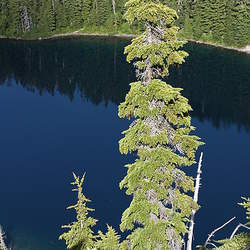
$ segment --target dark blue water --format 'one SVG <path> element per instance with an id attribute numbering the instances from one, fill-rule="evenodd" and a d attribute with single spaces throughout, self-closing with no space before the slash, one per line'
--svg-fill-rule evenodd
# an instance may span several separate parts
<path id="1" fill-rule="evenodd" d="M 64 209 L 74 201 L 71 191 L 72 170 L 80 175 L 86 171 L 85 193 L 92 201 L 89 205 L 97 210 L 92 215 L 99 220 L 97 229 L 104 229 L 107 222 L 118 230 L 122 213 L 129 203 L 129 199 L 119 188 L 119 182 L 127 172 L 123 166 L 133 158 L 119 154 L 118 142 L 130 122 L 117 118 L 117 106 L 124 98 L 129 88 L 129 82 L 134 79 L 134 71 L 125 61 L 123 50 L 128 40 L 87 38 L 82 39 L 39 42 L 26 42 L 0 41 L 0 217 L 0 221 L 14 245 L 14 249 L 37 250 L 64 250 L 64 243 L 58 241 L 61 225 L 72 221 L 74 215 Z M 192 114 L 194 124 L 197 128 L 196 132 L 207 144 L 201 149 L 204 153 L 202 184 L 200 195 L 201 210 L 197 213 L 195 239 L 196 243 L 202 243 L 210 231 L 232 217 L 237 216 L 239 221 L 244 221 L 244 211 L 237 204 L 242 196 L 249 196 L 250 148 L 250 57 L 240 53 L 198 45 L 188 44 L 185 49 L 191 54 L 186 64 L 172 70 L 169 82 L 176 86 L 184 88 L 183 94 L 189 98 L 194 110 Z M 224 232 L 218 234 L 218 238 L 230 233 L 236 222 Z"/>

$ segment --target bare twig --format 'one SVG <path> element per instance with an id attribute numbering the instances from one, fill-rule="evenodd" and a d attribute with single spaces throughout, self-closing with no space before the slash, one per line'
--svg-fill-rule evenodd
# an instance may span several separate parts
<path id="1" fill-rule="evenodd" d="M 215 234 L 217 232 L 233 221 L 236 217 L 234 217 L 232 218 L 225 223 L 221 226 L 212 231 L 208 236 L 208 237 L 204 245 L 204 247 L 205 249 L 207 245 L 212 243 L 210 243 L 210 240 Z"/>
<path id="2" fill-rule="evenodd" d="M 216 248 L 219 248 L 213 243 L 210 242 L 206 245 L 210 245 Z"/>
<path id="3" fill-rule="evenodd" d="M 201 152 L 201 153 L 198 166 L 197 173 L 195 188 L 194 196 L 193 201 L 197 203 L 198 201 L 198 197 L 200 185 L 200 177 L 202 172 L 201 171 L 202 164 L 203 152 Z M 187 250 L 192 250 L 193 231 L 194 229 L 194 218 L 196 211 L 195 209 L 192 209 L 191 219 L 190 221 L 188 237 L 187 248 Z"/>
<path id="4" fill-rule="evenodd" d="M 249 230 L 250 230 L 250 227 L 249 227 L 245 225 L 240 223 L 235 229 L 231 235 L 230 238 L 231 240 L 239 229 L 241 227 L 245 228 Z"/>

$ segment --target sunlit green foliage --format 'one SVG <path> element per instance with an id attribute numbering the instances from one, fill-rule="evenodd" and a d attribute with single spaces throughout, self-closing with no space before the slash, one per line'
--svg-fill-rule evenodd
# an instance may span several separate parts
<path id="1" fill-rule="evenodd" d="M 243 196 L 242 200 L 243 198 L 243 202 L 238 204 L 240 205 L 246 209 L 246 217 L 247 221 L 246 225 L 249 225 L 250 223 L 250 198 L 244 198 Z"/>
<path id="2" fill-rule="evenodd" d="M 98 234 L 98 240 L 95 246 L 97 249 L 106 250 L 118 250 L 120 247 L 120 242 L 119 244 L 120 238 L 120 237 L 111 226 L 107 225 L 107 233 L 105 234 L 99 231 Z"/>
<path id="3" fill-rule="evenodd" d="M 250 234 L 242 233 L 237 235 L 231 240 L 227 239 L 228 240 L 222 240 L 218 242 L 222 244 L 224 244 L 220 247 L 216 248 L 216 249 L 221 250 L 247 250 L 250 244 Z"/>
<path id="4" fill-rule="evenodd" d="M 124 137 L 120 142 L 120 150 L 122 154 L 136 153 L 138 157 L 134 163 L 127 165 L 128 170 L 127 175 L 120 184 L 121 188 L 127 188 L 126 193 L 132 196 L 132 201 L 128 209 L 123 213 L 121 227 L 121 231 L 132 230 L 127 238 L 131 249 L 181 249 L 184 236 L 187 231 L 186 224 L 191 213 L 191 209 L 198 206 L 193 201 L 192 197 L 186 194 L 194 189 L 193 178 L 185 174 L 184 167 L 193 165 L 195 161 L 195 154 L 197 149 L 201 144 L 198 137 L 190 134 L 194 129 L 188 112 L 192 110 L 187 99 L 181 95 L 181 89 L 175 88 L 159 79 L 168 75 L 170 65 L 183 63 L 187 53 L 180 50 L 184 42 L 177 39 L 178 27 L 173 24 L 178 19 L 177 12 L 158 1 L 140 0 L 131 0 L 126 3 L 127 11 L 124 16 L 131 25 L 137 22 L 144 24 L 146 30 L 132 41 L 131 45 L 127 46 L 125 50 L 128 62 L 133 62 L 137 69 L 138 81 L 131 84 L 131 88 L 123 103 L 119 107 L 119 116 L 134 120 L 129 129 L 123 132 Z"/>
<path id="5" fill-rule="evenodd" d="M 74 187 L 72 191 L 77 192 L 77 203 L 68 207 L 67 209 L 71 209 L 75 210 L 76 214 L 76 221 L 68 225 L 61 226 L 63 228 L 68 230 L 58 238 L 61 240 L 65 240 L 68 249 L 74 249 L 81 250 L 92 249 L 95 243 L 95 237 L 92 230 L 92 227 L 95 226 L 97 221 L 88 215 L 93 209 L 88 208 L 86 204 L 91 201 L 85 197 L 82 191 L 85 175 L 81 178 L 77 176 L 73 173 L 74 178 L 74 182 L 72 184 Z"/>
<path id="6" fill-rule="evenodd" d="M 77 192 L 77 203 L 74 205 L 68 207 L 67 209 L 74 209 L 76 213 L 76 221 L 68 225 L 61 226 L 67 231 L 59 236 L 59 240 L 65 240 L 66 245 L 67 249 L 76 250 L 92 250 L 96 249 L 105 250 L 117 250 L 119 249 L 124 250 L 128 249 L 125 240 L 121 246 L 120 243 L 120 237 L 111 226 L 108 225 L 106 234 L 100 231 L 95 235 L 92 229 L 96 224 L 97 220 L 93 219 L 89 214 L 89 212 L 93 212 L 94 210 L 87 207 L 87 203 L 91 201 L 85 197 L 83 193 L 83 187 L 85 176 L 85 174 L 80 178 L 73 173 L 74 178 L 74 182 L 71 183 L 74 187 L 72 191 Z"/>

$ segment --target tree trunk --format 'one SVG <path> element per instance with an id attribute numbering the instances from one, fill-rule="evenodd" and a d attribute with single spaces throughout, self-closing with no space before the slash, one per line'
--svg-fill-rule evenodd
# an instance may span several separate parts
<path id="1" fill-rule="evenodd" d="M 198 196 L 199 192 L 200 184 L 201 168 L 202 164 L 203 153 L 201 153 L 198 166 L 196 182 L 195 186 L 194 199 L 193 197 L 194 202 L 198 203 Z M 194 208 L 192 211 L 190 223 L 188 236 L 187 249 L 188 250 L 192 250 L 193 231 L 194 229 L 194 218 L 196 211 Z"/>
<path id="2" fill-rule="evenodd" d="M 21 20 L 22 32 L 29 31 L 31 30 L 32 23 L 31 16 L 29 14 L 28 9 L 25 5 L 24 7 L 23 5 L 21 15 Z"/>
<path id="3" fill-rule="evenodd" d="M 114 25 L 117 26 L 116 12 L 116 4 L 115 0 L 112 0 L 112 8 L 114 16 Z"/>
<path id="4" fill-rule="evenodd" d="M 116 4 L 115 0 L 112 0 L 112 7 L 114 16 L 116 16 Z"/>
<path id="5" fill-rule="evenodd" d="M 54 0 L 51 0 L 52 8 L 54 14 L 55 12 L 55 4 Z"/>
<path id="6" fill-rule="evenodd" d="M 144 85 L 146 85 L 150 83 L 152 81 L 153 77 L 153 71 L 151 65 L 151 59 L 149 56 L 146 60 L 146 67 L 144 75 L 142 81 Z M 149 44 L 153 44 L 152 31 L 151 25 L 148 23 L 146 23 L 146 43 Z"/>

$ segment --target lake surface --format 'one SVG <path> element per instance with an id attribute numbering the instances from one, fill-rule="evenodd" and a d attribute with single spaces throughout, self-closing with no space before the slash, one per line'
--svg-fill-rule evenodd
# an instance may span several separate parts
<path id="1" fill-rule="evenodd" d="M 93 201 L 88 205 L 96 209 L 93 216 L 99 220 L 96 230 L 105 228 L 106 223 L 111 224 L 118 230 L 122 213 L 131 200 L 119 188 L 119 182 L 126 173 L 125 164 L 133 160 L 132 156 L 121 156 L 117 145 L 123 131 L 128 127 L 129 121 L 118 119 L 117 110 L 118 104 L 123 101 L 129 89 L 129 84 L 134 78 L 134 69 L 125 62 L 123 50 L 129 40 L 91 38 L 36 42 L 28 42 L 0 41 L 0 199 L 0 221 L 12 242 L 15 250 L 64 250 L 64 242 L 57 241 L 61 231 L 60 226 L 73 220 L 74 214 L 64 209 L 75 200 L 71 190 L 72 170 L 79 175 L 86 171 L 85 194 Z M 195 243 L 202 243 L 213 229 L 232 217 L 237 216 L 237 221 L 218 234 L 218 238 L 230 234 L 234 226 L 245 218 L 244 211 L 237 204 L 242 196 L 249 196 L 250 156 L 250 56 L 232 51 L 189 43 L 185 48 L 190 55 L 185 64 L 171 70 L 171 75 L 167 81 L 175 86 L 184 88 L 183 95 L 188 98 L 194 110 L 192 113 L 193 123 L 197 128 L 196 132 L 206 144 L 202 149 L 204 156 L 200 202 L 201 208 L 196 217 L 195 234 Z M 195 173 L 195 166 L 190 174 Z"/>

